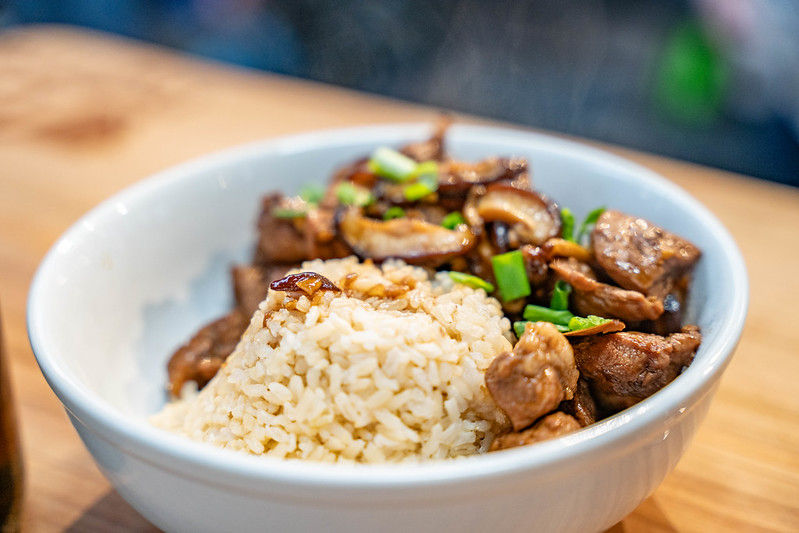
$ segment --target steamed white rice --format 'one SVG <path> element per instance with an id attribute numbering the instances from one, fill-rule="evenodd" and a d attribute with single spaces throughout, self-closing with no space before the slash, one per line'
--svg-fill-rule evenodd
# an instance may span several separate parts
<path id="1" fill-rule="evenodd" d="M 200 393 L 188 394 L 152 418 L 155 425 L 199 441 L 252 454 L 332 462 L 339 461 L 375 463 L 464 456 L 486 451 L 494 436 L 507 427 L 506 417 L 493 403 L 485 387 L 484 372 L 494 357 L 511 349 L 509 320 L 504 318 L 499 303 L 481 290 L 453 283 L 445 273 L 431 279 L 424 269 L 390 261 L 381 267 L 348 259 L 305 262 L 300 270 L 318 272 L 346 290 L 342 293 L 320 292 L 310 301 L 305 295 L 294 301 L 284 292 L 270 290 L 237 347 L 214 379 Z M 402 291 L 410 288 L 401 296 L 387 297 L 384 292 Z"/>

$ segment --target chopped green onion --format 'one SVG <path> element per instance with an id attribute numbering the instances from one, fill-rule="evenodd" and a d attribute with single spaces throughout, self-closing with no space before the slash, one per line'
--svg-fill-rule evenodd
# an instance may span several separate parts
<path id="1" fill-rule="evenodd" d="M 382 218 L 385 220 L 390 220 L 404 217 L 405 213 L 404 209 L 398 206 L 389 207 L 384 213 Z"/>
<path id="2" fill-rule="evenodd" d="M 302 218 L 307 216 L 307 210 L 295 208 L 283 207 L 274 207 L 271 211 L 272 216 L 278 218 L 285 219 Z"/>
<path id="3" fill-rule="evenodd" d="M 601 325 L 611 321 L 612 320 L 594 315 L 589 315 L 586 317 L 575 316 L 569 320 L 568 325 L 570 331 L 573 331 L 585 329 Z"/>
<path id="4" fill-rule="evenodd" d="M 451 212 L 444 217 L 441 225 L 446 228 L 451 230 L 456 228 L 457 226 L 466 222 L 464 218 L 460 212 L 455 211 Z"/>
<path id="5" fill-rule="evenodd" d="M 483 289 L 488 293 L 493 292 L 495 288 L 494 285 L 478 277 L 473 275 L 455 271 L 451 271 L 447 273 L 453 281 L 473 288 L 479 288 Z"/>
<path id="6" fill-rule="evenodd" d="M 527 305 L 524 310 L 523 315 L 524 319 L 530 321 L 541 321 L 550 322 L 557 325 L 568 326 L 570 321 L 575 316 L 567 310 L 556 310 L 536 305 Z"/>
<path id="7" fill-rule="evenodd" d="M 516 250 L 509 252 L 493 256 L 491 260 L 495 278 L 502 298 L 505 302 L 528 296 L 531 291 L 525 268 L 523 257 L 520 250 Z"/>
<path id="8" fill-rule="evenodd" d="M 382 177 L 398 182 L 403 182 L 413 178 L 412 174 L 417 168 L 417 162 L 401 153 L 388 147 L 380 147 L 374 151 L 368 165 L 370 170 Z"/>
<path id="9" fill-rule="evenodd" d="M 573 214 L 569 208 L 562 208 L 561 211 L 562 233 L 562 238 L 568 241 L 574 241 L 574 230 L 575 220 Z"/>
<path id="10" fill-rule="evenodd" d="M 530 321 L 517 321 L 513 323 L 513 328 L 515 333 L 517 337 L 521 337 L 524 333 L 526 326 Z M 559 332 L 564 333 L 569 331 L 568 327 L 557 324 L 553 324 Z"/>
<path id="11" fill-rule="evenodd" d="M 325 193 L 325 188 L 318 184 L 307 184 L 300 189 L 299 197 L 309 203 L 317 204 L 321 201 Z"/>
<path id="12" fill-rule="evenodd" d="M 434 161 L 423 161 L 425 162 L 418 163 L 410 175 L 410 178 L 417 178 L 421 176 L 428 175 L 438 175 L 438 163 Z"/>
<path id="13" fill-rule="evenodd" d="M 369 205 L 374 202 L 374 198 L 369 190 L 353 184 L 349 182 L 344 182 L 336 187 L 336 197 L 341 204 L 362 207 Z"/>
<path id="14" fill-rule="evenodd" d="M 438 187 L 438 180 L 436 175 L 425 174 L 418 177 L 417 181 L 404 186 L 403 189 L 403 193 L 407 201 L 417 201 L 435 192 Z"/>
<path id="15" fill-rule="evenodd" d="M 587 232 L 589 227 L 596 224 L 596 223 L 600 215 L 607 209 L 603 206 L 593 210 L 587 214 L 579 229 L 576 239 L 577 243 L 581 242 L 584 236 Z"/>
<path id="16" fill-rule="evenodd" d="M 567 310 L 568 308 L 569 296 L 572 291 L 572 286 L 562 280 L 558 280 L 555 284 L 551 298 L 550 307 L 555 310 Z"/>

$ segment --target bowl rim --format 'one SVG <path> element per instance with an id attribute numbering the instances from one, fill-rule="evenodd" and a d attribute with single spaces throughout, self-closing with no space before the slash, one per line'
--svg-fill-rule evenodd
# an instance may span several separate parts
<path id="1" fill-rule="evenodd" d="M 226 483 L 225 477 L 301 488 L 321 485 L 340 489 L 401 488 L 449 484 L 504 475 L 509 473 L 554 467 L 596 449 L 621 448 L 665 420 L 681 415 L 695 403 L 726 367 L 739 340 L 746 317 L 749 295 L 747 274 L 743 258 L 731 235 L 710 211 L 680 187 L 646 167 L 594 147 L 550 135 L 495 126 L 455 124 L 449 134 L 455 141 L 524 143 L 617 171 L 620 178 L 646 181 L 649 188 L 684 203 L 719 244 L 733 283 L 732 304 L 719 321 L 717 343 L 702 345 L 703 357 L 688 367 L 679 377 L 655 395 L 603 421 L 558 439 L 496 453 L 457 459 L 381 465 L 332 464 L 251 456 L 198 443 L 154 427 L 145 420 L 121 415 L 101 398 L 87 390 L 69 372 L 43 328 L 40 317 L 46 299 L 44 279 L 57 270 L 59 248 L 87 231 L 91 221 L 110 215 L 118 202 L 130 203 L 143 200 L 166 185 L 187 184 L 196 171 L 223 167 L 266 152 L 285 153 L 300 152 L 319 146 L 348 146 L 367 138 L 386 143 L 421 137 L 429 130 L 429 123 L 401 123 L 328 129 L 261 140 L 207 154 L 159 172 L 116 193 L 82 216 L 53 244 L 34 275 L 28 298 L 27 324 L 30 343 L 40 369 L 61 402 L 81 423 L 129 453 L 156 465 L 192 477 L 198 476 L 210 483 Z M 189 472 L 175 470 L 175 464 L 192 468 Z"/>

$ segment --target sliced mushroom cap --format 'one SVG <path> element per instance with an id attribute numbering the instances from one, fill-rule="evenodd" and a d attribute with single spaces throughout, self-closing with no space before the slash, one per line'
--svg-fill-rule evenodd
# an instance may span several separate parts
<path id="1" fill-rule="evenodd" d="M 543 246 L 543 250 L 547 253 L 550 258 L 559 257 L 572 257 L 584 263 L 589 263 L 592 259 L 591 251 L 574 241 L 568 241 L 564 239 L 556 237 L 548 240 Z"/>
<path id="2" fill-rule="evenodd" d="M 334 284 L 327 278 L 315 272 L 300 272 L 298 273 L 290 274 L 280 279 L 270 282 L 270 289 L 292 293 L 302 293 L 311 296 L 320 291 L 324 291 L 341 292 L 341 289 Z"/>
<path id="3" fill-rule="evenodd" d="M 420 220 L 405 217 L 384 221 L 364 217 L 359 210 L 351 208 L 339 216 L 338 227 L 343 239 L 359 257 L 380 261 L 390 258 L 399 258 L 411 263 L 424 263 L 430 266 L 436 266 L 453 257 L 465 254 L 476 244 L 477 240 L 475 236 L 466 225 L 461 225 L 452 230 Z"/>
<path id="4" fill-rule="evenodd" d="M 439 169 L 440 176 L 439 181 L 439 191 L 445 194 L 459 192 L 465 193 L 470 188 L 475 185 L 486 185 L 501 181 L 509 181 L 528 172 L 528 162 L 522 158 L 489 158 L 475 163 L 468 163 L 457 161 L 452 161 L 442 164 Z"/>
<path id="5" fill-rule="evenodd" d="M 522 244 L 542 245 L 548 240 L 560 234 L 561 228 L 560 218 L 556 207 L 544 197 L 532 191 L 521 190 L 506 184 L 493 184 L 486 188 L 485 193 L 474 200 L 473 209 L 470 205 L 468 220 L 472 223 L 476 222 L 476 217 L 485 222 L 503 222 L 510 225 L 511 231 L 515 233 Z"/>

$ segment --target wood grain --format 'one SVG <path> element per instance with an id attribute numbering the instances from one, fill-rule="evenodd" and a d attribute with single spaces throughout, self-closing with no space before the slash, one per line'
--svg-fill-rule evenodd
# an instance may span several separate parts
<path id="1" fill-rule="evenodd" d="M 17 408 L 20 416 L 27 485 L 24 523 L 30 531 L 147 531 L 153 528 L 115 493 L 90 459 L 35 364 L 25 330 L 25 300 L 32 274 L 48 247 L 80 215 L 107 196 L 153 172 L 196 155 L 251 140 L 306 130 L 359 124 L 433 119 L 436 110 L 322 85 L 199 62 L 139 43 L 56 27 L 33 27 L 0 35 L 0 297 Z M 751 276 L 751 310 L 738 352 L 724 377 L 708 418 L 677 468 L 660 488 L 612 531 L 709 531 L 714 530 L 781 531 L 799 530 L 799 397 L 794 380 L 799 373 L 799 316 L 794 310 L 798 298 L 799 191 L 707 168 L 613 147 L 604 147 L 659 172 L 690 191 L 720 217 L 734 235 L 745 256 Z"/>

